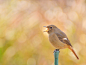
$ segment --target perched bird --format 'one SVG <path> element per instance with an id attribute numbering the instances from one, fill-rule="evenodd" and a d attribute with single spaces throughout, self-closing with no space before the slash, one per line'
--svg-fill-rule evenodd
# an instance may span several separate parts
<path id="1" fill-rule="evenodd" d="M 63 32 L 58 28 L 54 25 L 50 25 L 46 26 L 43 26 L 47 28 L 47 30 L 43 32 L 47 32 L 49 35 L 49 40 L 52 45 L 56 48 L 59 49 L 63 49 L 68 48 L 73 52 L 77 59 L 79 59 L 79 58 L 73 49 L 73 48 L 69 40 L 64 32 Z"/>

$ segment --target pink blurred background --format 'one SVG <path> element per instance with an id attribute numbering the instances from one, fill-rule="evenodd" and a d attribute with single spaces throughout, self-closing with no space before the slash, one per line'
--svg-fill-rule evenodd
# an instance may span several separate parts
<path id="1" fill-rule="evenodd" d="M 50 43 L 48 40 L 48 36 L 47 33 L 45 33 L 42 31 L 46 29 L 42 26 L 44 26 L 52 24 L 57 26 L 59 28 L 66 33 L 78 56 L 79 56 L 80 60 L 77 60 L 75 56 L 73 54 L 69 49 L 66 49 L 60 50 L 59 59 L 59 65 L 86 65 L 86 0 L 0 0 L 0 65 L 54 65 L 54 57 L 53 52 L 55 49 Z"/>

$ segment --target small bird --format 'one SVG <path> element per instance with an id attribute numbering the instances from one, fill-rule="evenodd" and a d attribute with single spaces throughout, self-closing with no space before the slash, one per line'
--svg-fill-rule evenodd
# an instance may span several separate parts
<path id="1" fill-rule="evenodd" d="M 79 59 L 79 58 L 73 49 L 73 47 L 70 42 L 65 33 L 63 32 L 58 28 L 54 25 L 50 25 L 46 26 L 43 26 L 47 28 L 47 30 L 43 32 L 47 32 L 49 35 L 49 40 L 52 45 L 56 48 L 59 49 L 63 49 L 67 48 L 71 50 L 73 52 L 77 59 Z"/>

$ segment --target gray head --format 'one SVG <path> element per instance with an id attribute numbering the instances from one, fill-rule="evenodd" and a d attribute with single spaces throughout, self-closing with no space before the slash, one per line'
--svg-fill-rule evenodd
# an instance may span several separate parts
<path id="1" fill-rule="evenodd" d="M 58 28 L 54 25 L 50 25 L 46 26 L 43 26 L 47 28 L 47 30 L 43 32 L 47 32 L 49 34 L 53 32 L 56 32 L 54 31 Z"/>

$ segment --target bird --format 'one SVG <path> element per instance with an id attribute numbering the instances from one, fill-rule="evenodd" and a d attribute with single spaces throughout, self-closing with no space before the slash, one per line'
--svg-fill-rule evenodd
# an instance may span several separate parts
<path id="1" fill-rule="evenodd" d="M 47 28 L 47 30 L 43 32 L 47 32 L 49 35 L 49 40 L 52 45 L 56 48 L 59 49 L 63 49 L 67 48 L 71 50 L 78 60 L 79 58 L 75 52 L 72 45 L 71 44 L 66 34 L 54 25 L 50 25 L 46 26 L 43 26 Z"/>

